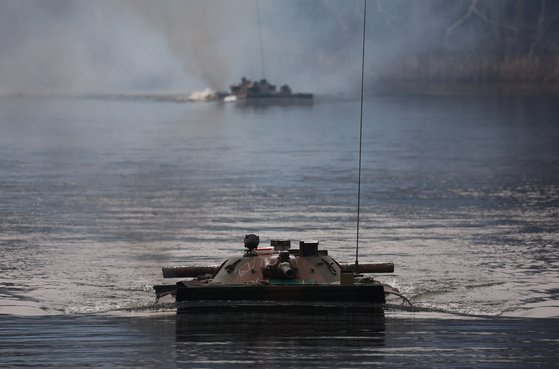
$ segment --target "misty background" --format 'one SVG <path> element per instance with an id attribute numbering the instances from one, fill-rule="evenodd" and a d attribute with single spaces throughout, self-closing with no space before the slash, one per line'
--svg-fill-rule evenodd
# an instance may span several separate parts
<path id="1" fill-rule="evenodd" d="M 253 79 L 265 77 L 278 84 L 289 83 L 294 90 L 327 93 L 353 93 L 359 87 L 363 1 L 309 0 L 222 0 L 200 1 L 174 0 L 151 1 L 145 0 L 0 0 L 0 94 L 73 94 L 131 92 L 183 92 L 204 89 L 225 90 L 242 76 Z M 559 82 L 559 2 L 544 0 L 425 0 L 368 0 L 366 78 L 370 86 L 379 81 L 408 80 L 443 80 L 535 82 Z M 266 75 L 262 76 L 259 29 L 262 36 Z"/>

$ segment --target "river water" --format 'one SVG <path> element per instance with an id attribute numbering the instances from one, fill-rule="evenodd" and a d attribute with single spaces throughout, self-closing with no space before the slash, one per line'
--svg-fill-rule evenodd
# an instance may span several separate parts
<path id="1" fill-rule="evenodd" d="M 559 358 L 559 109 L 557 98 L 525 96 L 520 97 L 376 96 L 365 99 L 359 249 L 361 262 L 394 261 L 395 273 L 377 278 L 396 287 L 414 303 L 413 310 L 394 303 L 383 314 L 364 317 L 285 316 L 248 316 L 229 319 L 213 315 L 176 318 L 174 314 L 154 309 L 152 285 L 162 283 L 161 265 L 218 264 L 227 256 L 241 252 L 244 234 L 257 232 L 264 243 L 271 239 L 315 239 L 339 261 L 352 262 L 355 256 L 358 162 L 359 104 L 356 100 L 318 98 L 313 105 L 284 106 L 172 102 L 146 98 L 64 98 L 2 97 L 0 103 L 0 314 L 0 366 L 13 367 L 322 367 L 333 368 L 365 366 L 475 368 L 552 366 Z"/>

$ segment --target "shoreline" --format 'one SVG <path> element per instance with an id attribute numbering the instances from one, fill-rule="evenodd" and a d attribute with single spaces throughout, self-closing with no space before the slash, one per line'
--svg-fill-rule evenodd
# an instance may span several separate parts
<path id="1" fill-rule="evenodd" d="M 480 82 L 438 81 L 434 82 L 418 81 L 379 81 L 371 83 L 367 91 L 375 95 L 394 95 L 411 96 L 415 95 L 444 96 L 520 96 L 554 97 L 559 96 L 559 83 L 529 83 L 507 82 Z"/>

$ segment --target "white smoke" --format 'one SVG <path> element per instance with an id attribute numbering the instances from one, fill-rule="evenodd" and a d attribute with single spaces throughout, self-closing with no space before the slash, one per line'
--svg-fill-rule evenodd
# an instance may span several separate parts
<path id="1" fill-rule="evenodd" d="M 243 77 L 255 80 L 266 78 L 276 84 L 288 84 L 296 91 L 335 93 L 356 90 L 359 85 L 361 58 L 361 41 L 363 1 L 305 0 L 106 0 L 0 0 L 0 93 L 32 93 L 37 92 L 58 93 L 192 91 L 207 88 L 220 92 Z M 389 53 L 395 46 L 381 44 L 387 37 L 375 34 L 374 25 L 384 20 L 371 17 L 371 36 L 378 41 L 368 43 L 367 61 Z M 266 75 L 262 75 L 260 51 L 264 53 Z M 260 9 L 261 20 L 259 29 L 256 4 Z M 261 51 L 259 40 L 261 35 L 264 44 Z"/>

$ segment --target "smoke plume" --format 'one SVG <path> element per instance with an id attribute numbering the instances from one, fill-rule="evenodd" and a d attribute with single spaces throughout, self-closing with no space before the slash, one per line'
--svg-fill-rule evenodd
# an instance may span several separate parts
<path id="1" fill-rule="evenodd" d="M 355 92 L 360 85 L 363 0 L 95 0 L 0 0 L 0 94 L 35 93 L 94 93 L 175 91 L 186 92 L 208 88 L 223 90 L 243 76 L 252 79 L 266 78 L 278 84 L 288 83 L 295 91 L 334 93 Z M 559 29 L 556 22 L 559 6 L 555 3 L 524 0 L 499 1 L 479 0 L 452 2 L 437 0 L 426 2 L 411 0 L 368 0 L 366 56 L 366 79 L 373 80 L 384 73 L 392 75 L 406 69 L 410 76 L 431 77 L 431 73 L 444 70 L 440 65 L 446 63 L 455 74 L 453 60 L 470 60 L 473 72 L 479 65 L 480 56 L 518 56 L 556 53 Z M 452 58 L 445 59 L 449 52 L 454 53 Z"/>

